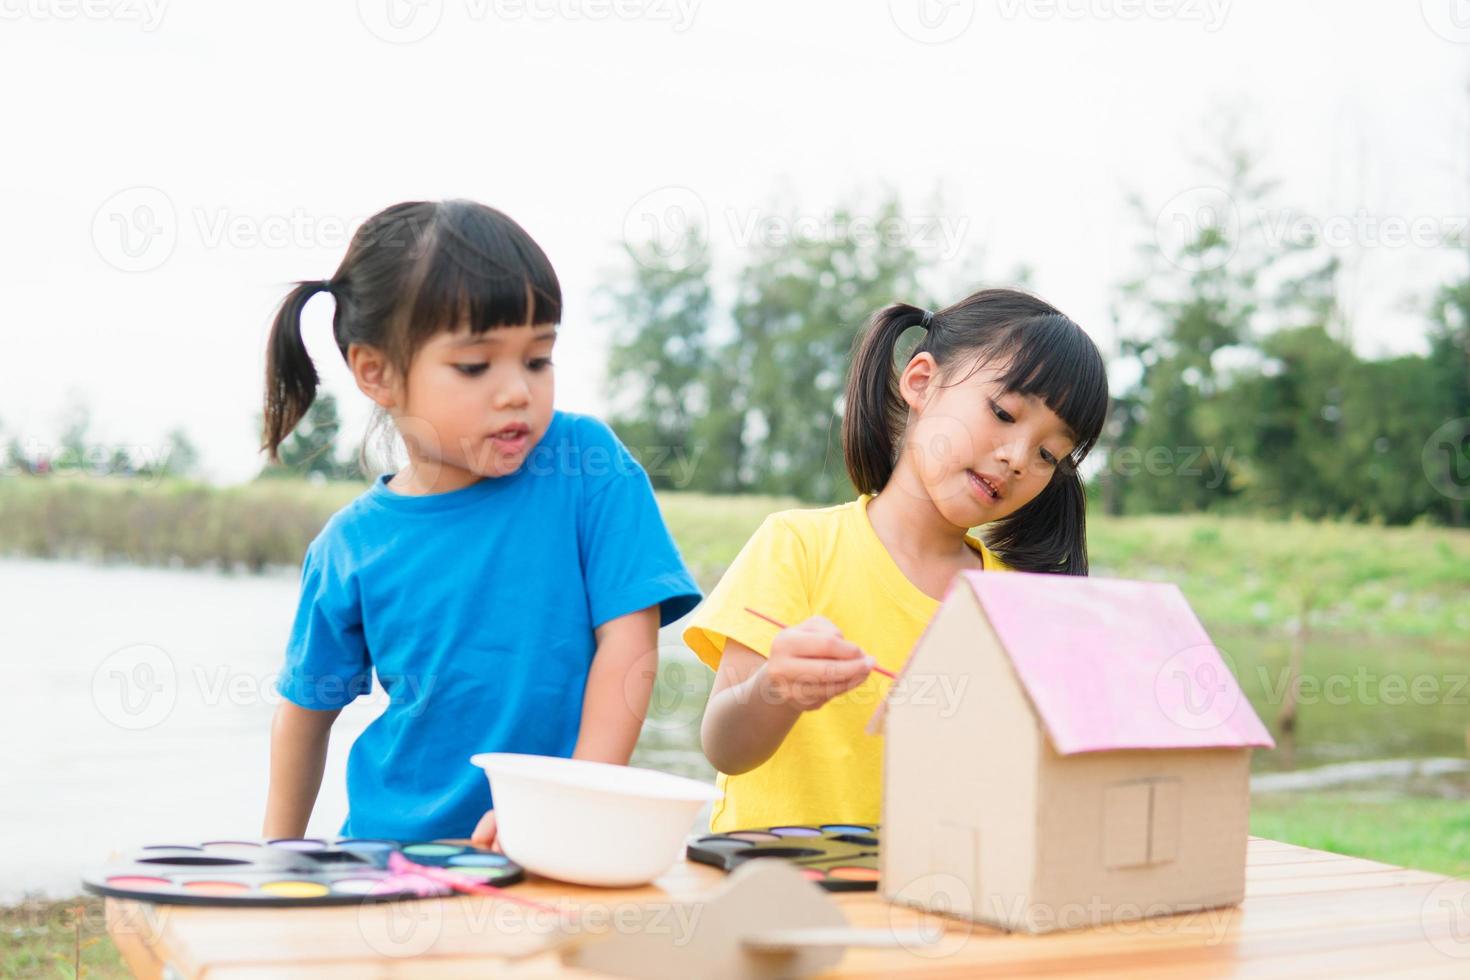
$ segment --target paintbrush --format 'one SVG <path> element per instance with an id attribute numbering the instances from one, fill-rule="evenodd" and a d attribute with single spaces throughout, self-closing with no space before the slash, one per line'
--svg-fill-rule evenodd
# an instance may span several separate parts
<path id="1" fill-rule="evenodd" d="M 387 857 L 387 868 L 396 875 L 417 875 L 463 893 L 501 898 L 515 903 L 559 916 L 565 914 L 575 918 L 575 912 L 514 895 L 506 890 L 444 868 L 422 865 L 410 860 L 400 851 L 393 851 Z"/>
<path id="2" fill-rule="evenodd" d="M 759 618 L 775 626 L 779 629 L 786 629 L 790 628 L 781 622 L 750 607 L 745 607 L 746 612 Z M 879 666 L 875 662 L 871 669 L 875 672 L 890 679 L 896 679 L 897 675 L 893 672 Z"/>

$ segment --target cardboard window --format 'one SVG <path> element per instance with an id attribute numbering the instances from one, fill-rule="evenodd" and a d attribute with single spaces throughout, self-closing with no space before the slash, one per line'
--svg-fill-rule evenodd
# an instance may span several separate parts
<path id="1" fill-rule="evenodd" d="M 1103 807 L 1103 855 L 1106 869 L 1153 865 L 1175 860 L 1178 850 L 1180 814 L 1180 780 L 1166 779 L 1115 783 L 1105 788 Z"/>
<path id="2" fill-rule="evenodd" d="M 1159 864 L 1174 860 L 1178 855 L 1181 818 L 1181 784 L 1178 778 L 1156 780 L 1151 785 L 1151 806 L 1149 864 Z"/>
<path id="3" fill-rule="evenodd" d="M 1106 868 L 1111 869 L 1144 865 L 1148 863 L 1149 845 L 1149 810 L 1150 786 L 1146 781 L 1112 784 L 1104 790 L 1103 823 L 1103 855 Z"/>

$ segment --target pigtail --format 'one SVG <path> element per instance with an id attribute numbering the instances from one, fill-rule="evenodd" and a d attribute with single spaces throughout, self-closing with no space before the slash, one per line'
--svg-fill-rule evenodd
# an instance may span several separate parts
<path id="1" fill-rule="evenodd" d="M 301 313 L 308 300 L 316 293 L 333 289 L 331 281 L 305 281 L 297 284 L 285 298 L 275 318 L 268 343 L 264 412 L 263 449 L 268 452 L 270 461 L 280 463 L 278 448 L 303 417 L 314 400 L 319 378 L 301 335 Z"/>
<path id="2" fill-rule="evenodd" d="M 478 336 L 493 328 L 560 322 L 562 292 L 551 262 L 520 225 L 498 210 L 469 201 L 412 201 L 393 205 L 366 219 L 356 231 L 332 279 L 300 282 L 289 292 L 276 315 L 268 340 L 262 446 L 272 463 L 280 463 L 278 448 L 301 420 L 316 397 L 319 377 L 301 337 L 301 311 L 317 292 L 331 292 L 337 301 L 332 336 L 346 363 L 352 345 L 371 347 L 382 353 L 405 387 L 413 358 L 429 338 L 442 331 L 468 330 Z M 379 412 L 374 418 L 370 438 L 392 414 Z M 366 468 L 366 440 L 358 461 Z"/>
<path id="3" fill-rule="evenodd" d="M 878 494 L 890 479 L 896 464 L 896 447 L 905 423 L 906 409 L 899 390 L 895 358 L 896 343 L 908 329 L 921 324 L 925 311 L 910 304 L 893 304 L 874 314 L 855 343 L 849 379 L 846 387 L 842 439 L 847 472 L 858 493 Z"/>
<path id="4" fill-rule="evenodd" d="M 1089 573 L 1086 540 L 1086 501 L 1083 483 L 1075 468 L 1066 470 L 1057 472 L 1045 489 L 1031 501 L 1012 514 L 988 525 L 985 534 L 986 545 L 1009 567 L 1022 571 L 1085 576 Z"/>

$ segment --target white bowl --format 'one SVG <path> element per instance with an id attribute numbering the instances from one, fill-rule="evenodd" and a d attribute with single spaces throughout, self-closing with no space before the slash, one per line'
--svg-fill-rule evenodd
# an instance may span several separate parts
<path id="1" fill-rule="evenodd" d="M 507 856 L 531 872 L 569 882 L 602 886 L 625 887 L 651 882 L 678 860 L 700 806 L 723 795 L 711 785 L 664 772 L 556 757 L 505 753 L 481 753 L 469 760 L 485 770 L 491 785 L 497 822 L 497 840 Z"/>

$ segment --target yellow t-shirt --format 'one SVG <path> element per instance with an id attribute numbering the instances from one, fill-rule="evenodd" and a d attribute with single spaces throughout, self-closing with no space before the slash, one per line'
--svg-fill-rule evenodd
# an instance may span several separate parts
<path id="1" fill-rule="evenodd" d="M 683 633 L 684 642 L 712 669 L 717 669 L 727 639 L 733 639 L 766 657 L 778 628 L 745 611 L 747 606 L 791 626 L 815 614 L 827 617 L 879 665 L 897 673 L 940 604 L 905 577 L 874 531 L 866 512 L 869 495 L 825 509 L 783 511 L 767 517 L 702 604 Z M 864 733 L 868 720 L 889 689 L 891 681 L 875 672 L 863 684 L 816 709 L 802 714 L 771 759 L 744 774 L 717 776 L 724 798 L 714 806 L 710 828 L 717 832 L 785 824 L 874 823 L 881 818 L 882 738 Z M 967 537 L 989 571 L 1006 567 L 974 536 Z"/>

